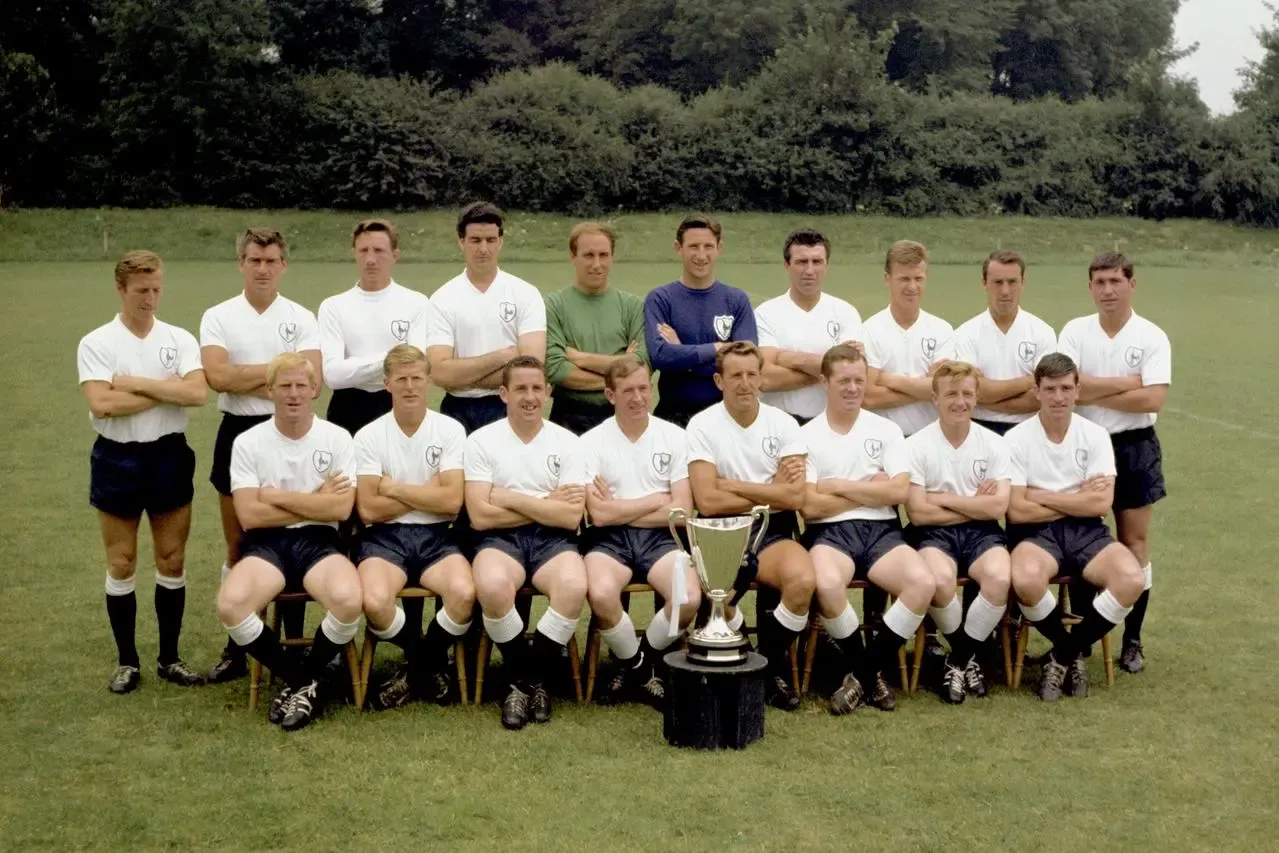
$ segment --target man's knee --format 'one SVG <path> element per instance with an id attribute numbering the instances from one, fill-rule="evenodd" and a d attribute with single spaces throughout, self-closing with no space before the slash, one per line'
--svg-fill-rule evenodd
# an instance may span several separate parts
<path id="1" fill-rule="evenodd" d="M 327 609 L 344 622 L 348 622 L 358 617 L 363 608 L 363 596 L 361 584 L 358 576 L 354 570 L 334 572 L 328 583 L 325 592 Z"/>
<path id="2" fill-rule="evenodd" d="M 565 558 L 555 568 L 555 574 L 550 586 L 551 593 L 560 603 L 575 604 L 579 605 L 586 600 L 588 593 L 587 575 L 583 564 L 580 559 Z"/>
<path id="3" fill-rule="evenodd" d="M 247 585 L 226 583 L 222 585 L 219 590 L 216 602 L 216 608 L 219 620 L 224 626 L 233 627 L 241 622 L 256 609 L 250 595 L 250 589 Z"/>
<path id="4" fill-rule="evenodd" d="M 1110 569 L 1107 588 L 1115 599 L 1128 606 L 1137 600 L 1144 590 L 1144 573 L 1136 558 L 1129 553 L 1116 551 L 1116 556 Z"/>
<path id="5" fill-rule="evenodd" d="M 445 587 L 441 592 L 444 599 L 458 609 L 469 610 L 473 607 L 476 599 L 476 590 L 473 576 L 468 567 L 463 567 L 455 571 L 450 571 L 446 579 Z"/>
<path id="6" fill-rule="evenodd" d="M 911 605 L 926 606 L 927 602 L 931 600 L 935 594 L 937 583 L 933 574 L 917 556 L 913 559 L 903 561 L 901 573 L 901 594 L 897 597 Z"/>
<path id="7" fill-rule="evenodd" d="M 983 561 L 980 573 L 979 584 L 982 590 L 989 593 L 994 592 L 1006 595 L 1011 585 L 1011 568 L 1010 559 L 1007 552 L 1002 549 L 994 549 L 988 553 Z"/>
<path id="8" fill-rule="evenodd" d="M 155 557 L 157 572 L 162 575 L 176 578 L 184 573 L 185 547 L 177 547 L 175 548 L 157 549 Z"/>

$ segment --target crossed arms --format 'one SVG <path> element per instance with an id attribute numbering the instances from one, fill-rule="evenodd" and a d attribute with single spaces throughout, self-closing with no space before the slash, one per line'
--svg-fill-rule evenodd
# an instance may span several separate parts
<path id="1" fill-rule="evenodd" d="M 143 412 L 162 404 L 190 407 L 202 406 L 206 400 L 207 390 L 204 371 L 197 369 L 180 378 L 154 379 L 118 374 L 109 381 L 91 380 L 80 384 L 94 418 L 122 417 Z"/>
<path id="2" fill-rule="evenodd" d="M 694 504 L 699 513 L 709 516 L 719 516 L 749 513 L 755 505 L 766 505 L 776 511 L 796 511 L 803 507 L 805 495 L 805 455 L 791 455 L 781 458 L 776 472 L 768 483 L 760 484 L 720 477 L 716 466 L 711 462 L 699 460 L 689 462 L 689 480 Z"/>

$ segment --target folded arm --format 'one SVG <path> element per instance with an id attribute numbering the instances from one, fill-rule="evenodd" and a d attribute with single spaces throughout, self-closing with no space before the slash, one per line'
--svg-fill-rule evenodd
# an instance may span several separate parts
<path id="1" fill-rule="evenodd" d="M 1080 491 L 1073 493 L 1053 492 L 1035 488 L 1026 489 L 1026 498 L 1059 514 L 1079 518 L 1104 517 L 1110 511 L 1114 495 L 1114 477 L 1099 477 L 1088 481 Z"/>
<path id="2" fill-rule="evenodd" d="M 146 411 L 160 404 L 157 400 L 140 394 L 116 390 L 106 381 L 93 380 L 81 383 L 81 390 L 87 401 L 92 415 L 96 418 L 122 417 Z"/>
<path id="3" fill-rule="evenodd" d="M 260 497 L 260 489 L 255 487 L 235 490 L 232 495 L 235 512 L 242 527 L 246 530 L 280 527 L 284 527 L 307 520 L 305 517 L 264 501 Z"/>
<path id="4" fill-rule="evenodd" d="M 885 409 L 898 407 L 917 402 L 914 398 L 888 387 L 881 382 L 882 371 L 877 368 L 869 368 L 867 385 L 864 394 L 864 404 L 867 409 Z"/>
<path id="5" fill-rule="evenodd" d="M 148 397 L 160 403 L 184 407 L 200 407 L 206 402 L 208 389 L 203 369 L 197 369 L 180 378 L 154 379 L 124 375 L 119 375 L 113 378 L 112 387 L 117 390 Z"/>
<path id="6" fill-rule="evenodd" d="M 992 379 L 983 375 L 979 383 L 978 396 L 978 404 L 996 409 L 995 404 L 1022 396 L 1031 390 L 1034 386 L 1033 376 L 1025 376 L 1004 380 Z"/>
<path id="7" fill-rule="evenodd" d="M 1142 414 L 1147 413 L 1157 413 L 1161 411 L 1166 399 L 1168 385 L 1152 385 L 1099 398 L 1092 401 L 1093 405 L 1117 411 Z"/>
<path id="8" fill-rule="evenodd" d="M 478 388 L 497 388 L 500 384 L 500 372 L 507 362 L 520 353 L 514 346 L 469 358 L 457 358 L 453 346 L 431 346 L 427 352 L 431 367 L 431 378 L 434 383 L 447 391 L 454 391 Z M 544 334 L 542 336 L 544 357 Z"/>
<path id="9" fill-rule="evenodd" d="M 461 469 L 439 472 L 425 484 L 411 484 L 397 481 L 385 476 L 379 478 L 378 491 L 379 495 L 390 498 L 415 510 L 440 515 L 455 515 L 459 513 L 464 501 L 464 477 Z"/>
<path id="10" fill-rule="evenodd" d="M 357 480 L 356 507 L 361 520 L 366 524 L 371 524 L 391 521 L 411 511 L 412 507 L 402 501 L 379 493 L 379 486 L 383 477 L 379 475 L 360 475 Z"/>
<path id="11" fill-rule="evenodd" d="M 1007 515 L 1008 521 L 1015 524 L 1023 524 L 1044 523 L 1056 520 L 1062 517 L 1062 513 L 1055 511 L 1031 498 L 1028 494 L 1031 490 L 1024 486 L 1014 486 L 1011 490 L 1009 507 Z"/>
<path id="12" fill-rule="evenodd" d="M 764 360 L 761 377 L 762 381 L 761 390 L 767 392 L 787 391 L 803 388 L 813 384 L 817 381 L 815 377 L 795 367 L 789 366 L 782 357 L 793 354 L 788 351 L 783 351 L 773 347 L 760 349 Z"/>
<path id="13" fill-rule="evenodd" d="M 491 494 L 494 489 L 492 483 L 483 481 L 467 481 L 464 488 L 466 508 L 472 527 L 477 530 L 501 529 L 515 527 L 530 523 L 531 519 L 515 511 L 497 506 L 491 500 Z"/>
<path id="14" fill-rule="evenodd" d="M 856 505 L 874 507 L 899 505 L 906 501 L 910 484 L 909 474 L 903 473 L 892 478 L 885 477 L 859 481 L 832 478 L 819 481 L 815 486 L 820 493 L 837 495 L 846 499 Z"/>
<path id="15" fill-rule="evenodd" d="M 556 497 L 561 490 L 546 497 L 534 497 L 499 487 L 494 487 L 490 492 L 489 501 L 498 507 L 508 509 L 532 521 L 548 526 L 571 530 L 575 530 L 580 524 L 585 503 L 585 488 L 578 486 L 574 497 L 567 499 Z"/>
<path id="16" fill-rule="evenodd" d="M 304 519 L 321 522 L 341 522 L 350 517 L 355 502 L 355 490 L 348 486 L 344 489 L 333 491 L 322 490 L 310 493 L 303 493 L 271 488 L 259 489 L 259 501 Z"/>
<path id="17" fill-rule="evenodd" d="M 953 525 L 969 520 L 968 516 L 952 510 L 946 509 L 929 500 L 931 495 L 925 491 L 923 487 L 912 483 L 909 488 L 906 504 L 908 518 L 912 524 L 933 526 L 940 525 Z"/>
<path id="18" fill-rule="evenodd" d="M 1011 488 L 1008 481 L 1002 479 L 991 492 L 970 497 L 941 492 L 926 493 L 926 500 L 933 505 L 959 514 L 971 520 L 1000 520 L 1007 514 Z"/>
<path id="19" fill-rule="evenodd" d="M 1111 377 L 1091 376 L 1080 374 L 1080 388 L 1078 400 L 1080 404 L 1089 403 L 1099 399 L 1129 391 L 1140 389 L 1142 385 L 1140 376 L 1136 375 Z"/>

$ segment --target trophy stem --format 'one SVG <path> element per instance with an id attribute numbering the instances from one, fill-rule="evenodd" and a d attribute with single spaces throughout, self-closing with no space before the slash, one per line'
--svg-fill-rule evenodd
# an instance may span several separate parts
<path id="1" fill-rule="evenodd" d="M 689 641 L 689 657 L 698 662 L 711 664 L 728 665 L 744 662 L 749 649 L 749 643 L 740 632 L 731 628 L 727 623 L 725 606 L 729 596 L 729 592 L 722 590 L 711 590 L 706 594 L 711 601 L 711 611 L 706 623 L 691 633 Z"/>

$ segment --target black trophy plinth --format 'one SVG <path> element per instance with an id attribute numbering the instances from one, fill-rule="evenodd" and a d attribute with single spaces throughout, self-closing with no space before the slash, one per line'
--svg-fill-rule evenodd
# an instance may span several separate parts
<path id="1" fill-rule="evenodd" d="M 764 736 L 764 723 L 766 658 L 751 651 L 743 663 L 732 665 L 703 665 L 689 659 L 684 651 L 675 651 L 664 657 L 670 676 L 664 723 L 664 734 L 670 745 L 700 749 L 743 748 Z"/>

